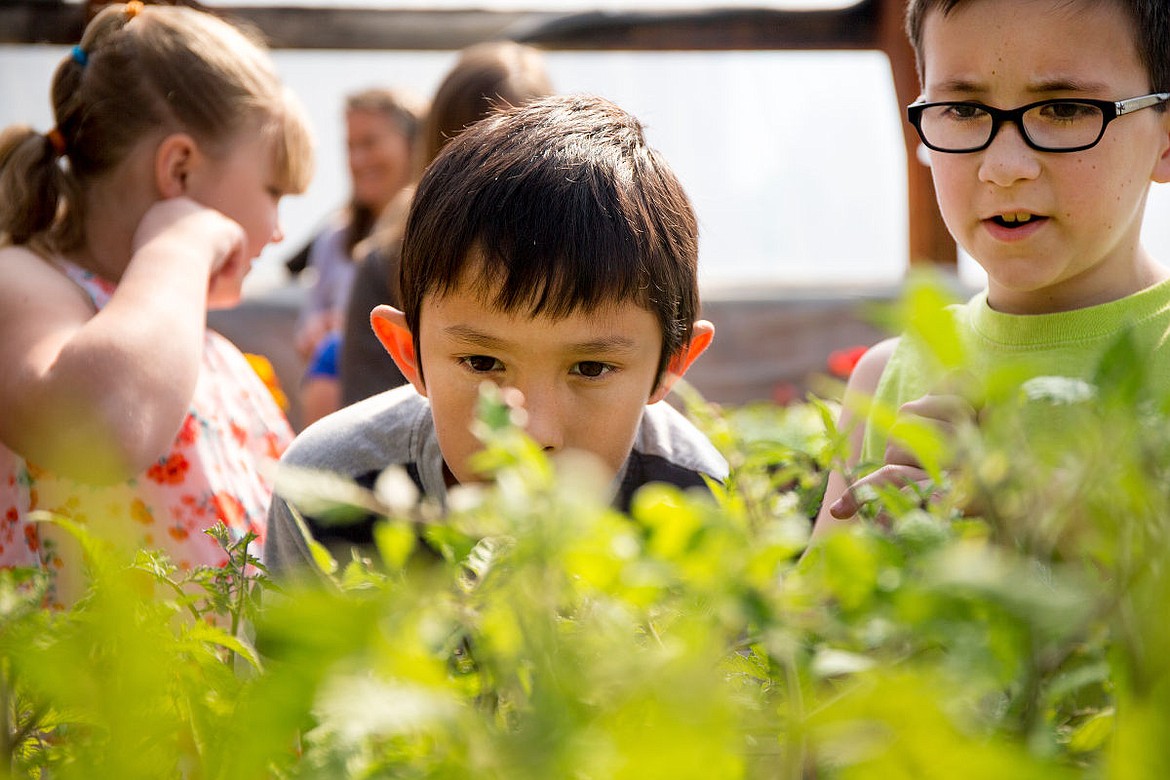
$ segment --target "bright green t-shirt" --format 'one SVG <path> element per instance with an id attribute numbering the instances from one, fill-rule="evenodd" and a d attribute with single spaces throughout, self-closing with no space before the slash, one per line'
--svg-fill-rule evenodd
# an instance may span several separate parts
<path id="1" fill-rule="evenodd" d="M 1087 381 L 1093 379 L 1103 354 L 1129 330 L 1139 354 L 1148 356 L 1146 383 L 1147 393 L 1163 398 L 1170 390 L 1170 281 L 1163 282 L 1123 299 L 1072 311 L 1038 315 L 1015 315 L 996 312 L 988 306 L 986 290 L 965 303 L 949 307 L 962 349 L 962 368 L 985 382 L 992 378 L 1001 386 L 1043 376 L 1067 377 Z M 907 402 L 937 391 L 947 371 L 922 339 L 908 333 L 901 338 L 880 379 L 873 401 L 881 408 L 894 410 Z M 875 463 L 882 461 L 887 437 L 874 423 L 872 414 L 867 423 L 861 461 Z"/>

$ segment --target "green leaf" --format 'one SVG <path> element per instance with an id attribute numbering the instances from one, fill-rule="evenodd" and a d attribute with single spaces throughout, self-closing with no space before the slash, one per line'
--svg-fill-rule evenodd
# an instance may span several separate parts
<path id="1" fill-rule="evenodd" d="M 909 277 L 906 293 L 901 305 L 904 324 L 904 336 L 916 339 L 922 342 L 943 372 L 965 367 L 965 352 L 953 313 L 948 307 L 956 302 L 955 296 L 943 283 L 940 277 L 922 272 L 915 272 Z"/>
<path id="2" fill-rule="evenodd" d="M 338 564 L 326 547 L 314 538 L 302 514 L 290 503 L 288 507 L 291 516 L 308 549 L 311 559 L 318 570 L 327 575 L 334 575 L 338 569 Z"/>
<path id="3" fill-rule="evenodd" d="M 417 535 L 412 524 L 406 521 L 392 521 L 388 520 L 376 523 L 373 530 L 374 540 L 380 556 L 389 568 L 393 570 L 400 570 L 404 567 L 415 548 L 417 540 Z"/>
<path id="4" fill-rule="evenodd" d="M 1114 405 L 1123 408 L 1131 408 L 1147 394 L 1149 374 L 1149 352 L 1140 348 L 1131 329 L 1125 329 L 1118 334 L 1115 340 L 1103 354 L 1093 378 L 1093 383 L 1099 388 L 1104 398 Z"/>
<path id="5" fill-rule="evenodd" d="M 195 621 L 187 633 L 187 637 L 193 641 L 210 643 L 230 650 L 244 658 L 257 670 L 262 670 L 262 665 L 254 647 L 243 639 L 228 632 L 221 628 L 202 621 Z"/>
<path id="6" fill-rule="evenodd" d="M 1109 710 L 1093 714 L 1079 725 L 1070 735 L 1067 744 L 1068 749 L 1073 753 L 1087 753 L 1094 752 L 1104 747 L 1113 732 L 1116 720 L 1114 711 Z"/>

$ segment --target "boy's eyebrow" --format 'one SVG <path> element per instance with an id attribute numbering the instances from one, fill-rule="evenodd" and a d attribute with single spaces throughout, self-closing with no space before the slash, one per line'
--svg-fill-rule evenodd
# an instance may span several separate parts
<path id="1" fill-rule="evenodd" d="M 443 328 L 443 333 L 453 339 L 474 346 L 486 349 L 502 349 L 513 346 L 513 342 L 508 341 L 483 332 L 470 325 L 458 324 Z M 630 338 L 616 334 L 567 345 L 568 351 L 584 353 L 603 353 L 634 352 L 638 345 Z"/>
<path id="2" fill-rule="evenodd" d="M 587 353 L 608 353 L 633 352 L 637 346 L 633 340 L 622 336 L 614 335 L 571 345 L 572 351 Z"/>
<path id="3" fill-rule="evenodd" d="M 468 325 L 452 325 L 443 328 L 443 333 L 452 339 L 464 342 L 470 345 L 488 348 L 501 348 L 508 343 L 495 337 L 478 330 Z"/>
<path id="4" fill-rule="evenodd" d="M 1029 91 L 1035 93 L 1064 92 L 1080 92 L 1099 93 L 1107 91 L 1108 87 L 1103 82 L 1087 81 L 1061 77 L 1039 82 L 1029 87 Z"/>
<path id="5" fill-rule="evenodd" d="M 1036 94 L 1063 92 L 1102 93 L 1109 91 L 1108 86 L 1101 82 L 1080 80 L 1068 77 L 1055 77 L 1033 83 L 1028 86 L 1027 91 Z M 962 78 L 957 78 L 944 81 L 931 85 L 933 91 L 940 91 L 946 93 L 981 93 L 987 91 L 987 86 Z"/>
<path id="6" fill-rule="evenodd" d="M 973 82 L 963 79 L 951 79 L 944 81 L 928 85 L 932 91 L 940 91 L 948 93 L 971 93 L 983 91 L 982 88 Z"/>

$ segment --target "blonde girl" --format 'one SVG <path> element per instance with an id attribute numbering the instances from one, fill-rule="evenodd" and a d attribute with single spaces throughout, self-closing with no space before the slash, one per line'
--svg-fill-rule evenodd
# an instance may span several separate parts
<path id="1" fill-rule="evenodd" d="M 286 420 L 239 350 L 204 326 L 207 308 L 235 305 L 251 262 L 269 242 L 281 240 L 276 208 L 282 195 L 304 191 L 312 164 L 310 136 L 302 113 L 280 82 L 262 45 L 226 22 L 187 7 L 146 6 L 136 1 L 101 10 L 54 73 L 51 94 L 56 126 L 45 134 L 17 125 L 0 134 L 0 566 L 48 566 L 57 573 L 58 599 L 67 602 L 81 591 L 80 555 L 61 529 L 31 520 L 30 513 L 43 509 L 85 524 L 95 532 L 133 547 L 162 548 L 181 567 L 223 563 L 223 554 L 203 531 L 219 519 L 238 535 L 252 529 L 262 536 L 271 489 L 267 469 L 292 437 Z"/>

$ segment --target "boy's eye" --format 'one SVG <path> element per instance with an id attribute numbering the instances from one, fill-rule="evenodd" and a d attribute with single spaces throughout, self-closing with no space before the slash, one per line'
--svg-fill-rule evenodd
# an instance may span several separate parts
<path id="1" fill-rule="evenodd" d="M 490 356 L 482 355 L 471 355 L 461 359 L 461 362 L 468 366 L 472 371 L 484 373 L 502 369 L 502 363 L 498 360 Z"/>
<path id="2" fill-rule="evenodd" d="M 951 104 L 944 107 L 945 114 L 946 118 L 955 121 L 959 121 L 980 119 L 986 116 L 986 111 L 980 107 L 968 104 Z"/>
<path id="3" fill-rule="evenodd" d="M 1073 102 L 1053 102 L 1039 107 L 1042 118 L 1046 121 L 1073 122 L 1090 119 L 1097 120 L 1100 116 L 1100 110 L 1095 106 Z"/>
<path id="4" fill-rule="evenodd" d="M 609 364 L 597 361 L 582 361 L 574 365 L 571 372 L 589 378 L 598 378 L 614 370 L 613 366 Z"/>

